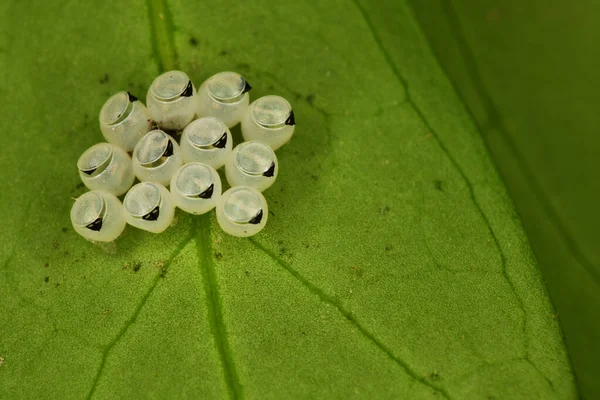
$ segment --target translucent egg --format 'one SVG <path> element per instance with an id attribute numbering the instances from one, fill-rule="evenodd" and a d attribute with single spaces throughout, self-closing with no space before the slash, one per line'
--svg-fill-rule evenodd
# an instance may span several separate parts
<path id="1" fill-rule="evenodd" d="M 116 196 L 120 196 L 130 188 L 135 178 L 131 159 L 127 153 L 118 146 L 108 143 L 98 143 L 85 151 L 80 157 L 77 163 L 80 177 L 82 181 L 88 189 L 108 192 Z"/>
<path id="2" fill-rule="evenodd" d="M 249 107 L 242 120 L 242 133 L 245 140 L 258 140 L 267 144 L 276 150 L 290 140 L 294 132 L 295 126 L 295 117 L 291 106 L 287 100 L 282 97 L 273 95 L 269 95 L 260 98 L 254 101 Z"/>
<path id="3" fill-rule="evenodd" d="M 176 206 L 184 211 L 194 214 L 203 214 L 213 209 L 221 195 L 221 180 L 216 170 L 208 165 L 196 162 L 192 162 L 184 165 L 178 170 L 171 180 L 170 189 L 173 200 Z"/>
<path id="4" fill-rule="evenodd" d="M 233 140 L 230 132 L 226 125 L 219 119 L 212 117 L 204 117 L 196 120 L 191 123 L 184 129 L 181 140 L 181 150 L 183 159 L 185 163 L 192 162 L 201 162 L 209 165 L 216 169 L 224 165 L 229 154 L 231 153 Z"/>
<path id="5" fill-rule="evenodd" d="M 172 137 L 161 130 L 153 130 L 145 135 L 138 143 L 135 148 L 133 154 L 133 170 L 140 181 L 147 181 L 159 183 L 165 186 L 169 185 L 172 177 L 182 164 L 181 152 L 178 144 Z"/>
<path id="6" fill-rule="evenodd" d="M 150 182 L 141 182 L 132 187 L 124 198 L 123 204 L 127 223 L 140 229 L 155 233 L 160 233 L 167 229 L 173 221 L 175 209 L 175 205 L 168 190 L 161 184 Z"/>
<path id="7" fill-rule="evenodd" d="M 221 72 L 207 79 L 198 89 L 198 108 L 197 115 L 200 117 L 215 117 L 221 120 L 230 128 L 239 123 L 247 109 L 249 102 L 249 92 L 251 87 L 242 76 L 234 72 Z"/>
<path id="8" fill-rule="evenodd" d="M 253 188 L 245 186 L 231 188 L 225 192 L 217 202 L 216 210 L 217 220 L 221 228 L 227 233 L 234 236 L 242 237 L 246 237 L 254 235 L 263 229 L 266 224 L 268 217 L 268 208 L 266 200 L 261 192 Z"/>
<path id="9" fill-rule="evenodd" d="M 272 148 L 262 142 L 256 141 L 248 141 L 240 144 L 234 148 L 231 155 L 228 159 L 225 166 L 226 175 L 228 183 L 233 187 L 238 186 L 250 186 L 262 192 L 271 186 L 275 181 L 278 174 L 278 160 Z"/>
<path id="10" fill-rule="evenodd" d="M 117 93 L 109 98 L 104 104 L 100 112 L 99 119 L 101 131 L 107 142 L 111 143 L 129 152 L 133 150 L 137 142 L 148 132 L 152 129 L 152 124 L 146 108 L 142 102 L 128 92 L 121 91 Z"/>
<path id="11" fill-rule="evenodd" d="M 161 129 L 172 131 L 181 130 L 194 119 L 197 108 L 197 97 L 196 90 L 192 82 L 184 72 L 178 71 L 169 71 L 157 77 L 153 82 L 148 91 L 146 102 L 149 115 Z"/>
<path id="12" fill-rule="evenodd" d="M 126 223 L 123 208 L 121 203 L 117 197 L 110 193 L 102 191 L 92 191 L 84 194 L 77 199 L 73 205 L 70 214 L 72 225 L 76 232 L 88 240 L 102 242 L 109 242 L 115 240 L 124 230 Z"/>

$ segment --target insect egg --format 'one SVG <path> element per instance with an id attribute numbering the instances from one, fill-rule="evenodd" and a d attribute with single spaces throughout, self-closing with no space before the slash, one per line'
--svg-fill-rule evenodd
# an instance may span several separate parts
<path id="1" fill-rule="evenodd" d="M 88 240 L 103 242 L 109 242 L 114 240 L 121 234 L 124 229 L 126 224 L 122 205 L 118 198 L 111 193 L 99 191 L 92 191 L 84 194 L 77 199 L 72 207 L 70 216 L 72 224 L 76 232 Z"/>
<path id="2" fill-rule="evenodd" d="M 192 162 L 184 165 L 176 172 L 171 181 L 170 189 L 173 200 L 177 207 L 189 213 L 196 214 L 203 214 L 214 208 L 221 195 L 221 181 L 217 171 L 208 165 L 196 162 Z"/>
<path id="3" fill-rule="evenodd" d="M 142 182 L 133 186 L 129 191 L 125 197 L 123 203 L 127 223 L 140 229 L 155 233 L 159 233 L 167 229 L 172 222 L 174 217 L 175 205 L 168 190 L 164 186 L 157 183 L 149 182 Z"/>
<path id="4" fill-rule="evenodd" d="M 252 88 L 245 79 L 237 73 L 233 72 L 221 72 L 207 79 L 198 89 L 198 116 L 203 117 L 209 116 L 219 118 L 230 128 L 239 123 L 247 108 L 249 103 L 249 92 Z"/>
<path id="5" fill-rule="evenodd" d="M 137 144 L 133 153 L 133 170 L 140 181 L 147 181 L 156 182 L 168 186 L 173 175 L 182 164 L 181 152 L 178 144 L 172 137 L 161 130 L 153 130 L 145 135 Z"/>
<path id="6" fill-rule="evenodd" d="M 254 235 L 263 229 L 266 224 L 268 217 L 268 208 L 266 200 L 262 194 L 258 190 L 246 186 L 232 187 L 223 194 L 217 203 L 216 210 L 217 220 L 221 228 L 227 233 L 234 236 L 242 237 L 246 237 Z"/>
<path id="7" fill-rule="evenodd" d="M 151 130 L 151 121 L 146 108 L 142 102 L 128 92 L 121 91 L 115 94 L 108 99 L 104 104 L 100 112 L 99 118 L 100 126 L 103 135 L 108 142 L 116 145 L 127 151 L 132 151 L 136 144 L 144 134 Z"/>
<path id="8" fill-rule="evenodd" d="M 184 130 L 181 141 L 181 149 L 184 162 L 191 162 L 195 161 L 207 164 L 217 169 L 223 166 L 232 148 L 232 137 L 230 132 L 226 125 L 219 119 L 212 117 L 204 117 L 196 120 L 189 124 Z"/>
<path id="9" fill-rule="evenodd" d="M 197 109 L 197 96 L 195 87 L 187 75 L 181 71 L 169 71 L 157 77 L 153 82 L 147 93 L 146 103 L 148 108 L 149 116 L 155 121 L 159 128 L 170 131 L 175 131 L 183 129 L 187 124 L 193 120 Z"/>
<path id="10" fill-rule="evenodd" d="M 254 101 L 249 107 L 242 120 L 242 133 L 245 140 L 259 140 L 264 142 L 276 150 L 290 140 L 294 132 L 295 126 L 295 116 L 291 106 L 287 100 L 282 97 L 273 95 L 269 95 L 260 98 Z"/>
<path id="11" fill-rule="evenodd" d="M 227 180 L 232 187 L 239 186 L 250 186 L 262 192 L 268 188 L 274 183 L 278 173 L 278 160 L 273 150 L 267 145 L 258 141 L 248 141 L 240 144 L 234 149 L 225 166 Z"/>
<path id="12" fill-rule="evenodd" d="M 131 186 L 135 178 L 130 157 L 124 150 L 110 143 L 98 143 L 85 151 L 80 157 L 77 163 L 80 177 L 85 186 L 91 190 L 96 190 L 105 191 L 113 194 L 119 196 L 127 191 Z"/>

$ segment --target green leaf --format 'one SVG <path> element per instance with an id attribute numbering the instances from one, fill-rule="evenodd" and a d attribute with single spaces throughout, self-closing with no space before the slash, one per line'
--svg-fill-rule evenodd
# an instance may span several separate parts
<path id="1" fill-rule="evenodd" d="M 206 3 L 152 0 L 89 6 L 80 2 L 40 3 L 5 1 L 1 5 L 0 65 L 9 84 L 0 86 L 3 99 L 1 178 L 0 296 L 0 394 L 8 398 L 129 398 L 133 397 L 270 398 L 574 398 L 578 397 L 558 324 L 520 222 L 473 123 L 429 49 L 408 7 L 403 3 L 290 1 L 245 3 L 228 0 Z M 171 67 L 186 70 L 197 84 L 219 70 L 238 70 L 253 84 L 253 98 L 270 93 L 285 95 L 294 107 L 298 123 L 294 139 L 278 152 L 280 171 L 277 183 L 265 193 L 272 213 L 265 230 L 252 239 L 234 238 L 221 233 L 213 214 L 197 218 L 178 212 L 174 226 L 159 236 L 128 228 L 115 243 L 96 247 L 75 234 L 69 225 L 70 198 L 85 192 L 74 169 L 78 155 L 88 146 L 101 140 L 95 115 L 109 94 L 124 89 L 142 97 L 156 74 Z"/>
<path id="2" fill-rule="evenodd" d="M 597 132 L 597 89 L 600 85 L 599 58 L 595 48 L 600 31 L 596 23 L 600 10 L 598 2 L 586 0 L 577 2 L 577 7 L 567 7 L 559 0 L 522 2 L 518 0 L 501 2 L 458 0 L 429 0 L 412 2 L 436 52 L 474 116 L 508 186 L 521 214 L 562 325 L 581 397 L 591 399 L 600 397 L 599 365 L 600 351 L 600 256 L 597 203 L 600 184 L 598 179 L 600 142 Z"/>

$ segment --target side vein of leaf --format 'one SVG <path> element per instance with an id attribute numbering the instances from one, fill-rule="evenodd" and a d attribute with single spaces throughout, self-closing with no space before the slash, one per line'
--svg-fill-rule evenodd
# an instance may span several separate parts
<path id="1" fill-rule="evenodd" d="M 136 321 L 142 309 L 157 286 L 161 278 L 161 272 L 157 272 L 157 273 L 150 285 L 136 306 L 131 316 L 124 324 L 113 340 L 106 345 L 102 351 L 102 359 L 91 388 L 87 396 L 87 399 L 91 399 L 96 391 L 97 385 L 101 377 L 109 355 L 113 349 Z M 191 233 L 180 243 L 164 265 L 164 271 L 167 271 L 173 261 L 193 238 L 193 232 L 189 232 Z"/>
<path id="2" fill-rule="evenodd" d="M 208 215 L 204 215 L 195 219 L 196 233 L 196 249 L 206 294 L 206 300 L 210 327 L 214 337 L 216 347 L 221 359 L 225 379 L 230 396 L 234 399 L 240 399 L 244 398 L 243 389 L 239 379 L 229 344 L 225 325 L 223 319 L 221 298 L 220 300 L 218 284 L 215 275 L 215 269 L 212 254 L 212 250 L 210 232 L 210 223 Z"/>
<path id="3" fill-rule="evenodd" d="M 535 177 L 524 157 L 507 131 L 502 118 L 499 112 L 487 90 L 480 73 L 472 51 L 467 43 L 453 6 L 450 0 L 442 0 L 441 3 L 452 33 L 456 40 L 475 89 L 482 103 L 488 117 L 488 128 L 496 130 L 514 155 L 519 168 L 528 184 L 532 189 L 536 198 L 563 240 L 575 258 L 591 276 L 597 285 L 600 285 L 600 270 L 586 256 L 555 209 L 550 202 L 544 190 Z M 478 127 L 479 131 L 483 133 L 485 129 L 473 118 Z"/>
<path id="4" fill-rule="evenodd" d="M 426 380 L 425 376 L 421 375 L 417 372 L 404 361 L 395 355 L 381 340 L 377 338 L 364 327 L 351 313 L 338 303 L 334 299 L 304 277 L 288 263 L 279 257 L 273 252 L 258 242 L 253 238 L 248 239 L 256 248 L 264 253 L 301 283 L 305 287 L 311 292 L 319 297 L 322 302 L 329 304 L 335 307 L 338 311 L 344 317 L 368 340 L 372 343 L 390 359 L 402 368 L 408 376 L 442 394 L 445 398 L 450 399 L 451 397 L 447 390 Z"/>
<path id="5" fill-rule="evenodd" d="M 412 98 L 408 82 L 405 77 L 401 74 L 385 47 L 370 18 L 366 10 L 358 0 L 351 0 L 355 5 L 369 29 L 386 62 L 393 73 L 404 88 L 406 92 L 406 101 L 410 104 L 417 115 L 436 141 L 444 154 L 464 181 L 468 191 L 471 200 L 481 218 L 488 228 L 490 235 L 499 254 L 501 259 L 501 272 L 503 277 L 507 282 L 514 297 L 523 314 L 522 327 L 524 339 L 524 352 L 523 359 L 530 363 L 535 370 L 545 379 L 552 389 L 554 389 L 552 382 L 535 366 L 529 356 L 527 336 L 527 321 L 525 305 L 522 299 L 518 294 L 516 287 L 507 270 L 507 261 L 498 239 L 488 217 L 479 203 L 476 198 L 473 185 L 460 165 L 450 152 L 444 143 L 440 138 L 439 134 L 435 131 L 422 111 Z"/>

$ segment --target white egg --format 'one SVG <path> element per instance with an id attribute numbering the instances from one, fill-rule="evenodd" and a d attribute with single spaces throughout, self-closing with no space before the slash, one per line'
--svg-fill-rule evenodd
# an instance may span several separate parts
<path id="1" fill-rule="evenodd" d="M 231 155 L 225 164 L 225 168 L 227 180 L 231 187 L 240 186 L 250 186 L 262 192 L 271 186 L 276 180 L 278 173 L 278 160 L 272 148 L 260 141 L 248 141 L 240 144 L 234 148 Z"/>
<path id="2" fill-rule="evenodd" d="M 200 117 L 215 117 L 220 119 L 230 128 L 239 123 L 247 109 L 249 102 L 249 92 L 252 88 L 245 79 L 237 73 L 233 72 L 221 72 L 207 79 L 198 89 L 198 106 L 197 115 Z"/>
<path id="3" fill-rule="evenodd" d="M 290 103 L 282 97 L 273 95 L 269 95 L 260 98 L 254 101 L 249 107 L 242 120 L 241 128 L 243 136 L 245 140 L 259 140 L 267 144 L 276 150 L 290 140 L 294 132 L 295 126 L 295 117 Z"/>
<path id="4" fill-rule="evenodd" d="M 73 205 L 70 214 L 72 225 L 76 232 L 88 240 L 102 242 L 109 242 L 115 240 L 124 230 L 126 223 L 123 208 L 121 203 L 117 197 L 110 193 L 102 191 L 92 191 L 84 194 L 77 199 Z"/>
<path id="5" fill-rule="evenodd" d="M 104 104 L 100 112 L 99 119 L 101 131 L 103 135 L 108 142 L 116 145 L 127 151 L 132 151 L 136 144 L 141 138 L 145 134 L 152 129 L 152 124 L 146 108 L 142 102 L 128 92 L 121 91 L 115 94 L 108 99 Z"/>
<path id="6" fill-rule="evenodd" d="M 194 214 L 203 214 L 213 209 L 221 195 L 222 190 L 220 177 L 215 169 L 206 164 L 196 162 L 192 162 L 184 165 L 176 172 L 171 181 L 170 190 L 175 205 L 184 211 Z"/>
<path id="7" fill-rule="evenodd" d="M 135 178 L 132 166 L 132 161 L 128 154 L 118 146 L 108 143 L 98 143 L 85 151 L 80 157 L 77 163 L 80 177 L 85 186 L 91 190 L 105 191 L 117 196 L 119 196 L 126 192 L 131 186 Z"/>
<path id="8" fill-rule="evenodd" d="M 150 182 L 141 182 L 132 187 L 124 198 L 123 204 L 127 223 L 140 229 L 155 233 L 160 233 L 167 229 L 173 221 L 175 209 L 175 205 L 168 190 L 161 184 Z"/>
<path id="9" fill-rule="evenodd" d="M 180 147 L 172 137 L 161 130 L 154 130 L 147 133 L 137 144 L 133 152 L 133 170 L 140 181 L 147 181 L 159 183 L 165 186 L 169 185 L 172 177 L 182 164 L 182 160 Z"/>
<path id="10" fill-rule="evenodd" d="M 254 235 L 261 231 L 266 224 L 268 217 L 268 208 L 266 200 L 261 192 L 253 188 L 245 186 L 231 188 L 225 192 L 223 194 L 217 203 L 216 210 L 217 220 L 222 230 L 231 235 L 241 237 L 246 237 Z"/>
<path id="11" fill-rule="evenodd" d="M 196 120 L 191 123 L 184 129 L 181 140 L 181 150 L 183 159 L 185 163 L 192 162 L 201 162 L 207 164 L 216 169 L 218 169 L 223 166 L 232 150 L 232 136 L 230 131 L 226 125 L 219 119 L 212 117 L 204 117 Z"/>
<path id="12" fill-rule="evenodd" d="M 154 80 L 147 93 L 146 103 L 150 117 L 155 121 L 159 128 L 170 131 L 174 131 L 181 130 L 194 119 L 197 108 L 198 100 L 195 87 L 187 75 L 181 71 L 170 71 L 160 75 Z"/>

